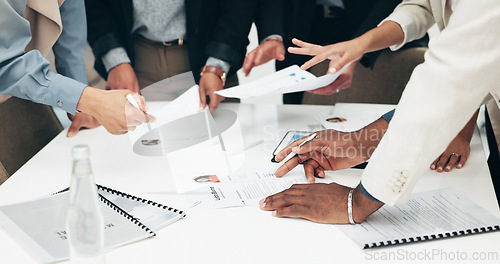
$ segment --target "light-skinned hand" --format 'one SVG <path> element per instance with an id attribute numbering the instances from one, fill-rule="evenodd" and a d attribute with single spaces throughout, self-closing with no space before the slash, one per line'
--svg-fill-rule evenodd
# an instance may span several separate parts
<path id="1" fill-rule="evenodd" d="M 273 59 L 275 59 L 282 62 L 285 58 L 285 48 L 282 41 L 277 39 L 264 40 L 257 48 L 256 48 L 247 55 L 244 61 L 242 69 L 246 76 L 248 76 L 253 68 L 253 67 L 261 65 L 268 62 Z"/>
<path id="2" fill-rule="evenodd" d="M 351 87 L 353 75 L 354 75 L 355 68 L 357 64 L 358 63 L 354 62 L 348 66 L 339 76 L 336 80 L 329 85 L 316 89 L 308 91 L 309 92 L 314 94 L 325 95 L 330 95 L 338 92 L 344 89 Z"/>
<path id="3" fill-rule="evenodd" d="M 201 104 L 199 109 L 202 110 L 206 107 L 207 101 L 206 97 L 208 96 L 210 99 L 209 105 L 209 109 L 212 113 L 218 108 L 219 104 L 225 98 L 215 93 L 215 92 L 223 89 L 223 85 L 222 81 L 219 76 L 214 73 L 208 72 L 202 75 L 199 84 L 199 88 L 200 100 Z"/>
<path id="4" fill-rule="evenodd" d="M 360 60 L 366 51 L 366 47 L 363 43 L 363 40 L 355 39 L 326 46 L 322 46 L 309 43 L 297 39 L 293 39 L 291 42 L 299 47 L 291 47 L 288 49 L 289 53 L 313 56 L 315 56 L 301 66 L 301 70 L 306 70 L 315 65 L 329 58 L 330 61 L 328 73 L 333 74 L 340 70 L 349 63 Z"/>
<path id="5" fill-rule="evenodd" d="M 137 78 L 135 72 L 132 67 L 129 63 L 123 63 L 111 69 L 108 75 L 106 86 L 106 90 L 128 90 L 134 93 L 140 93 L 140 90 Z"/>
<path id="6" fill-rule="evenodd" d="M 139 104 L 140 110 L 131 105 L 125 97 L 132 92 L 125 90 L 120 90 L 106 91 L 90 87 L 86 87 L 83 92 L 77 105 L 77 109 L 94 117 L 99 121 L 110 134 L 124 134 L 135 129 L 135 127 L 143 123 L 152 122 L 156 121 L 155 117 L 144 113 L 147 109 L 144 98 L 137 94 L 132 94 Z"/>
<path id="7" fill-rule="evenodd" d="M 72 137 L 76 136 L 78 132 L 82 129 L 90 129 L 95 128 L 101 125 L 98 121 L 97 119 L 90 115 L 85 113 L 76 113 L 75 115 L 71 117 L 72 123 L 68 129 L 67 136 L 68 137 Z"/>

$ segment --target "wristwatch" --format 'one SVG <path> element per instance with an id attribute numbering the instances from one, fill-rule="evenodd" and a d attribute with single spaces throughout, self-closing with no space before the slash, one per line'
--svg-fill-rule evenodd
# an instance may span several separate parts
<path id="1" fill-rule="evenodd" d="M 224 86 L 226 81 L 226 74 L 223 70 L 218 67 L 214 66 L 204 66 L 201 71 L 200 73 L 200 77 L 201 76 L 206 73 L 213 73 L 218 76 L 221 80 L 222 82 L 222 86 Z"/>

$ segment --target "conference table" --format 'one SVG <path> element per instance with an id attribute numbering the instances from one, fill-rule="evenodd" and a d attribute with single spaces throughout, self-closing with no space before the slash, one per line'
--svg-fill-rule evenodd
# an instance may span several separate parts
<path id="1" fill-rule="evenodd" d="M 62 132 L 6 181 L 0 188 L 0 206 L 29 200 L 48 195 L 69 186 L 72 165 L 71 148 L 78 144 L 90 145 L 92 166 L 97 183 L 115 189 L 187 211 L 187 217 L 157 231 L 157 236 L 113 249 L 106 253 L 106 263 L 335 263 L 394 263 L 422 261 L 433 263 L 448 261 L 452 263 L 500 263 L 500 232 L 496 232 L 364 250 L 334 225 L 320 224 L 297 218 L 275 218 L 269 212 L 260 210 L 257 205 L 210 210 L 190 210 L 187 195 L 178 194 L 164 158 L 160 156 L 141 156 L 134 153 L 127 135 L 112 136 L 103 127 L 82 131 L 74 138 L 66 138 L 66 130 Z M 332 113 L 334 106 L 252 104 L 222 103 L 220 108 L 231 110 L 237 113 L 246 147 L 244 167 L 249 169 L 269 164 L 274 148 L 288 130 L 314 131 L 320 129 L 315 115 Z M 451 187 L 459 189 L 475 202 L 496 216 L 500 214 L 480 137 L 477 130 L 471 142 L 471 155 L 465 167 L 448 173 L 439 173 L 429 170 L 421 177 L 414 190 L 418 192 Z M 4 229 L 0 227 L 0 263 L 37 263 Z M 328 172 L 324 181 L 356 186 L 363 171 L 358 168 L 334 172 Z M 152 110 L 161 108 L 166 102 L 150 102 L 149 106 Z M 192 160 L 192 166 L 196 166 L 197 160 Z"/>

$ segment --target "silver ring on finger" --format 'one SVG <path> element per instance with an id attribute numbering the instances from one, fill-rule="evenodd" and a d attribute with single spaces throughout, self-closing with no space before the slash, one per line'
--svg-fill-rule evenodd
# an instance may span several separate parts
<path id="1" fill-rule="evenodd" d="M 461 158 L 459 157 L 461 156 L 455 153 L 451 153 L 451 155 L 453 155 L 457 157 L 457 158 Z"/>

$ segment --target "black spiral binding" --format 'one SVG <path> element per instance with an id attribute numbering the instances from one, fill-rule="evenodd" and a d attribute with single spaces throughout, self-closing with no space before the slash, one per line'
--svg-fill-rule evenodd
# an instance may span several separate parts
<path id="1" fill-rule="evenodd" d="M 488 232 L 500 231 L 500 226 L 492 226 L 476 228 L 458 231 L 448 232 L 442 234 L 432 235 L 428 235 L 417 237 L 410 237 L 392 241 L 378 242 L 380 243 L 365 244 L 363 248 L 364 249 L 376 248 L 381 247 L 401 244 L 418 242 L 430 240 L 440 239 L 453 237 L 458 236 L 463 236 Z"/>
<path id="2" fill-rule="evenodd" d="M 97 185 L 98 188 L 104 191 L 130 199 L 134 200 L 161 208 L 182 215 L 182 217 L 185 217 L 186 215 L 183 211 L 167 206 L 161 204 L 156 202 L 138 197 L 125 193 L 106 187 L 105 186 Z"/>
<path id="3" fill-rule="evenodd" d="M 103 196 L 99 194 L 99 199 L 100 197 L 101 201 L 114 210 L 132 222 L 137 225 L 144 230 L 150 234 L 152 238 L 153 237 L 156 236 L 156 233 L 142 223 L 131 215 L 127 213 L 127 212 L 120 208 L 110 201 Z"/>

